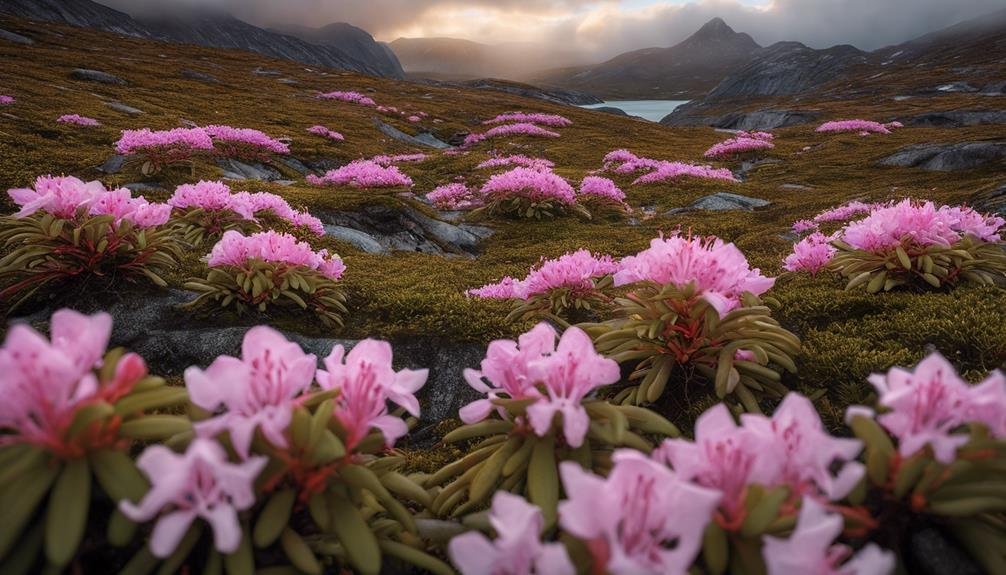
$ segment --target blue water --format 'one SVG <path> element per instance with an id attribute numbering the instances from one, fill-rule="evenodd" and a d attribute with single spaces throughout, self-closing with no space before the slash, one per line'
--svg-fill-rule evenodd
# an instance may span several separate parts
<path id="1" fill-rule="evenodd" d="M 591 109 L 601 107 L 613 107 L 621 109 L 630 115 L 640 117 L 650 121 L 657 122 L 683 104 L 687 103 L 687 100 L 616 100 L 612 101 L 606 101 L 601 104 L 586 105 L 581 107 Z"/>

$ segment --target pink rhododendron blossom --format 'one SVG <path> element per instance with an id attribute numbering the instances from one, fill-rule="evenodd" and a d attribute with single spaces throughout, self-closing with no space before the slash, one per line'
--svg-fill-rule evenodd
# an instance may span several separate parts
<path id="1" fill-rule="evenodd" d="M 586 176 L 581 182 L 578 194 L 581 197 L 587 197 L 598 198 L 619 204 L 625 204 L 625 194 L 613 181 L 607 178 L 596 176 Z"/>
<path id="2" fill-rule="evenodd" d="M 898 121 L 894 121 L 886 123 L 885 122 L 884 126 L 889 129 L 897 129 L 902 128 L 904 127 L 903 123 L 902 123 Z"/>
<path id="3" fill-rule="evenodd" d="M 740 299 L 745 291 L 759 296 L 773 286 L 775 279 L 763 276 L 757 268 L 752 269 L 741 251 L 733 243 L 725 243 L 718 238 L 686 237 L 677 235 L 665 238 L 653 238 L 649 248 L 636 255 L 623 258 L 620 269 L 614 276 L 615 287 L 641 281 L 650 281 L 660 284 L 672 284 L 682 287 L 692 284 L 699 295 L 715 308 L 721 317 L 730 311 L 740 306 Z"/>
<path id="4" fill-rule="evenodd" d="M 708 159 L 720 159 L 774 148 L 771 138 L 749 137 L 738 135 L 737 137 L 728 139 L 712 146 L 704 153 L 704 157 Z"/>
<path id="5" fill-rule="evenodd" d="M 466 295 L 491 299 L 527 299 L 533 296 L 546 293 L 553 289 L 568 288 L 575 294 L 592 291 L 594 287 L 593 280 L 603 276 L 615 273 L 619 268 L 619 264 L 606 255 L 594 255 L 588 250 L 584 249 L 562 255 L 558 259 L 543 260 L 522 280 L 517 281 L 507 277 L 499 284 L 491 284 L 467 291 Z"/>
<path id="6" fill-rule="evenodd" d="M 746 138 L 763 140 L 768 141 L 773 141 L 775 137 L 772 133 L 763 131 L 739 131 L 736 133 L 736 137 L 741 138 Z"/>
<path id="7" fill-rule="evenodd" d="M 426 154 L 422 153 L 415 153 L 411 154 L 385 155 L 374 156 L 368 160 L 382 166 L 387 166 L 399 163 L 414 162 L 421 162 L 425 161 L 430 157 Z"/>
<path id="8" fill-rule="evenodd" d="M 167 202 L 171 206 L 178 209 L 199 209 L 211 212 L 229 210 L 248 220 L 254 219 L 255 209 L 245 197 L 232 194 L 230 187 L 225 183 L 217 181 L 201 181 L 195 184 L 184 184 L 177 187 L 173 195 Z"/>
<path id="9" fill-rule="evenodd" d="M 474 423 L 485 419 L 493 409 L 492 399 L 503 397 L 514 399 L 541 398 L 541 393 L 534 386 L 535 382 L 531 376 L 529 367 L 530 363 L 555 350 L 555 342 L 557 335 L 554 329 L 543 321 L 519 337 L 518 341 L 506 340 L 495 340 L 488 345 L 486 357 L 481 362 L 481 371 L 465 368 L 463 375 L 468 384 L 477 391 L 488 396 L 484 399 L 477 400 L 460 409 L 459 415 L 464 423 Z"/>
<path id="10" fill-rule="evenodd" d="M 811 220 L 803 219 L 797 221 L 793 223 L 791 229 L 796 233 L 803 233 L 809 231 L 816 231 L 819 227 L 817 223 Z"/>
<path id="11" fill-rule="evenodd" d="M 867 213 L 875 209 L 883 206 L 883 204 L 870 203 L 866 203 L 859 201 L 852 201 L 841 206 L 827 210 L 818 214 L 813 218 L 813 222 L 818 223 L 838 221 L 844 221 L 849 219 L 856 215 Z"/>
<path id="12" fill-rule="evenodd" d="M 969 401 L 966 418 L 969 422 L 978 422 L 984 424 L 992 436 L 1001 439 L 1006 437 L 1006 375 L 1002 372 L 997 370 L 988 376 L 983 382 L 969 389 Z"/>
<path id="13" fill-rule="evenodd" d="M 313 251 L 312 247 L 305 242 L 299 242 L 294 236 L 269 230 L 246 236 L 235 230 L 230 230 L 225 232 L 220 240 L 213 247 L 208 257 L 207 263 L 209 267 L 231 266 L 241 268 L 250 260 L 259 260 L 305 267 L 318 271 L 329 278 L 335 280 L 340 278 L 346 267 L 337 255 L 329 255 L 327 250 Z"/>
<path id="14" fill-rule="evenodd" d="M 478 164 L 475 169 L 488 169 L 500 167 L 518 166 L 543 171 L 550 171 L 554 167 L 554 163 L 548 160 L 541 158 L 535 158 L 519 154 L 517 155 L 499 156 L 490 158 Z"/>
<path id="15" fill-rule="evenodd" d="M 576 571 L 562 543 L 542 543 L 540 534 L 544 526 L 543 516 L 539 508 L 526 502 L 523 498 L 505 491 L 497 491 L 493 496 L 489 519 L 497 538 L 491 541 L 481 533 L 472 531 L 453 537 L 448 546 L 448 553 L 462 575 L 574 575 Z"/>
<path id="16" fill-rule="evenodd" d="M 581 402 L 598 387 L 618 382 L 620 378 L 618 363 L 595 352 L 592 339 L 579 328 L 570 327 L 563 333 L 556 350 L 528 363 L 528 378 L 543 384 L 547 396 L 527 407 L 527 417 L 535 433 L 542 438 L 550 431 L 555 414 L 562 414 L 563 435 L 568 445 L 574 448 L 580 447 L 587 432 L 590 420 Z"/>
<path id="17" fill-rule="evenodd" d="M 420 413 L 419 403 L 414 394 L 425 384 L 428 374 L 427 369 L 415 370 L 404 369 L 396 372 L 392 366 L 392 347 L 386 342 L 368 339 L 358 342 L 347 354 L 342 345 L 336 345 L 324 360 L 325 370 L 319 370 L 316 375 L 319 385 L 326 390 L 335 389 L 340 391 L 336 399 L 335 416 L 345 428 L 348 434 L 346 449 L 352 449 L 373 430 L 380 430 L 388 447 L 393 446 L 396 440 L 408 432 L 407 424 L 401 419 L 388 414 L 387 401 L 391 401 L 405 409 L 410 414 L 418 417 Z"/>
<path id="18" fill-rule="evenodd" d="M 653 171 L 636 179 L 632 184 L 639 184 L 654 183 L 682 177 L 690 177 L 728 181 L 736 181 L 731 171 L 725 168 L 719 169 L 687 163 L 662 161 L 657 163 Z"/>
<path id="19" fill-rule="evenodd" d="M 526 136 L 555 138 L 560 137 L 559 133 L 551 131 L 534 124 L 523 122 L 524 123 L 505 124 L 494 127 L 483 133 L 479 134 L 471 134 L 464 139 L 463 146 L 466 147 L 487 139 L 509 136 Z"/>
<path id="20" fill-rule="evenodd" d="M 186 386 L 192 403 L 211 413 L 217 413 L 223 406 L 223 412 L 209 419 L 195 423 L 195 430 L 200 437 L 212 437 L 227 430 L 234 449 L 242 459 L 248 459 L 250 446 L 256 429 L 260 430 L 273 446 L 283 448 L 287 446 L 285 431 L 289 425 L 297 398 L 309 388 L 315 377 L 317 358 L 313 355 L 305 354 L 297 343 L 290 342 L 280 333 L 266 326 L 257 326 L 246 332 L 242 346 L 242 358 L 220 355 L 205 371 L 194 366 L 186 369 L 184 374 Z"/>
<path id="21" fill-rule="evenodd" d="M 320 125 L 316 125 L 307 129 L 308 132 L 317 135 L 322 136 L 337 141 L 344 141 L 345 139 L 343 135 L 324 126 Z"/>
<path id="22" fill-rule="evenodd" d="M 411 115 L 406 119 L 410 122 L 415 123 L 420 122 L 422 118 L 420 116 L 416 115 Z"/>
<path id="23" fill-rule="evenodd" d="M 606 154 L 602 161 L 605 166 L 605 170 L 609 169 L 609 167 L 612 167 L 639 159 L 635 154 L 625 149 L 617 149 Z"/>
<path id="24" fill-rule="evenodd" d="M 293 213 L 289 220 L 292 225 L 300 227 L 305 227 L 317 236 L 325 236 L 325 229 L 322 221 L 308 212 L 303 211 Z"/>
<path id="25" fill-rule="evenodd" d="M 208 133 L 202 128 L 178 128 L 170 130 L 155 131 L 146 128 L 138 130 L 124 130 L 116 144 L 116 152 L 123 155 L 145 154 L 172 155 L 185 159 L 195 151 L 208 151 L 213 149 L 213 142 Z"/>
<path id="26" fill-rule="evenodd" d="M 203 128 L 215 144 L 215 148 L 222 151 L 225 155 L 235 155 L 237 147 L 246 147 L 255 148 L 257 153 L 289 154 L 290 150 L 288 145 L 273 138 L 258 130 L 245 128 L 237 128 L 225 125 L 210 125 Z"/>
<path id="27" fill-rule="evenodd" d="M 535 124 L 553 127 L 564 127 L 573 123 L 569 120 L 562 116 L 554 114 L 515 112 L 506 112 L 482 123 L 487 125 L 507 123 L 526 123 Z"/>
<path id="28" fill-rule="evenodd" d="M 10 189 L 7 193 L 15 203 L 22 208 L 13 217 L 21 218 L 29 216 L 40 210 L 62 219 L 72 219 L 80 208 L 89 206 L 94 200 L 107 192 L 100 181 L 84 182 L 77 178 L 69 176 L 39 176 L 35 181 L 34 188 Z"/>
<path id="29" fill-rule="evenodd" d="M 703 533 L 720 499 L 719 493 L 684 480 L 665 466 L 634 450 L 620 449 L 612 457 L 614 465 L 608 477 L 602 478 L 584 470 L 578 463 L 566 461 L 560 464 L 560 474 L 568 499 L 559 503 L 560 524 L 563 530 L 586 542 L 594 558 L 596 571 L 620 575 L 685 575 L 701 548 Z"/>
<path id="30" fill-rule="evenodd" d="M 771 419 L 761 415 L 745 414 L 741 416 L 742 426 L 756 436 L 766 457 L 770 457 L 779 463 L 776 467 L 777 478 L 775 483 L 788 485 L 795 493 L 814 495 L 820 494 L 832 501 L 840 499 L 848 494 L 864 475 L 865 467 L 855 459 L 863 448 L 860 440 L 831 437 L 826 431 L 817 412 L 808 398 L 796 393 L 789 393 L 773 414 Z"/>
<path id="31" fill-rule="evenodd" d="M 7 95 L 0 95 L 0 105 L 5 106 L 14 104 L 16 100 L 14 97 Z"/>
<path id="32" fill-rule="evenodd" d="M 871 543 L 854 556 L 852 548 L 839 544 L 833 544 L 844 528 L 844 521 L 841 515 L 827 512 L 825 507 L 811 499 L 804 498 L 795 531 L 786 539 L 765 535 L 762 552 L 769 575 L 790 575 L 799 573 L 809 575 L 889 575 L 894 572 L 897 562 L 895 555 Z"/>
<path id="33" fill-rule="evenodd" d="M 826 133 L 835 133 L 852 132 L 869 134 L 873 133 L 886 134 L 890 133 L 889 127 L 897 127 L 892 125 L 888 126 L 877 122 L 865 120 L 856 119 L 852 120 L 843 120 L 826 122 L 817 128 L 815 132 Z"/>
<path id="34" fill-rule="evenodd" d="M 171 212 L 171 206 L 167 204 L 153 204 L 149 202 L 142 196 L 132 198 L 130 190 L 123 188 L 116 190 L 108 191 L 98 195 L 90 204 L 89 215 L 110 215 L 115 217 L 116 225 L 123 220 L 131 222 L 138 228 L 148 228 L 163 225 L 169 220 Z"/>
<path id="35" fill-rule="evenodd" d="M 26 324 L 14 324 L 9 329 L 0 351 L 0 393 L 5 398 L 0 404 L 0 445 L 12 443 L 29 443 L 59 452 L 64 447 L 65 435 L 79 409 L 98 401 L 114 401 L 131 390 L 134 384 L 146 375 L 146 365 L 137 354 L 127 354 L 120 359 L 112 380 L 99 382 L 93 370 L 99 367 L 109 341 L 112 327 L 112 318 L 104 312 L 89 316 L 67 309 L 62 309 L 52 314 L 49 340 Z"/>
<path id="36" fill-rule="evenodd" d="M 59 117 L 56 121 L 61 124 L 72 125 L 84 127 L 96 127 L 101 125 L 98 120 L 76 114 L 67 114 Z"/>
<path id="37" fill-rule="evenodd" d="M 487 284 L 479 288 L 468 289 L 464 294 L 470 297 L 475 297 L 483 299 L 524 299 L 523 282 L 506 275 L 503 279 L 496 283 Z"/>
<path id="38" fill-rule="evenodd" d="M 842 231 L 841 239 L 852 247 L 875 253 L 882 253 L 891 250 L 907 241 L 911 244 L 922 247 L 935 246 L 949 246 L 960 241 L 966 234 L 991 243 L 1000 240 L 1000 232 L 1006 221 L 997 216 L 985 216 L 967 208 L 943 206 L 938 208 L 931 202 L 917 202 L 907 199 L 895 204 L 873 209 L 866 218 L 848 224 Z"/>
<path id="39" fill-rule="evenodd" d="M 172 554 L 196 518 L 202 518 L 210 524 L 214 533 L 214 545 L 217 551 L 226 554 L 234 553 L 240 545 L 242 534 L 238 513 L 253 506 L 255 502 L 254 481 L 269 460 L 265 457 L 252 457 L 239 464 L 230 463 L 224 450 L 218 443 L 204 439 L 194 439 L 184 454 L 177 454 L 162 445 L 149 446 L 138 458 L 137 465 L 151 481 L 151 489 L 137 505 L 127 500 L 118 502 L 121 512 L 134 521 L 146 521 L 160 515 L 151 535 L 150 550 L 156 557 L 165 558 Z"/>
<path id="40" fill-rule="evenodd" d="M 453 183 L 445 185 L 439 186 L 425 196 L 431 202 L 440 209 L 455 210 L 462 210 L 474 208 L 482 205 L 481 199 L 477 195 L 477 190 L 472 189 L 463 183 Z"/>
<path id="41" fill-rule="evenodd" d="M 490 201 L 495 199 L 521 197 L 536 202 L 548 200 L 557 202 L 564 205 L 571 205 L 575 203 L 575 191 L 566 180 L 551 172 L 544 172 L 528 168 L 520 167 L 492 176 L 481 188 L 480 194 L 485 201 Z"/>
<path id="42" fill-rule="evenodd" d="M 793 252 L 785 258 L 783 268 L 789 271 L 803 271 L 815 275 L 828 264 L 837 252 L 837 249 L 829 243 L 834 239 L 819 232 L 815 232 L 793 245 Z"/>
<path id="43" fill-rule="evenodd" d="M 413 182 L 411 178 L 400 171 L 397 166 L 383 166 L 372 161 L 358 160 L 336 169 L 328 171 L 324 176 L 320 177 L 309 175 L 306 180 L 313 185 L 349 185 L 355 187 L 369 188 L 392 187 L 406 187 L 411 186 Z"/>
<path id="44" fill-rule="evenodd" d="M 376 104 L 373 99 L 358 92 L 350 91 L 332 91 L 334 92 L 322 93 L 317 96 L 318 98 L 328 100 L 334 100 L 358 104 L 366 106 L 375 106 Z"/>

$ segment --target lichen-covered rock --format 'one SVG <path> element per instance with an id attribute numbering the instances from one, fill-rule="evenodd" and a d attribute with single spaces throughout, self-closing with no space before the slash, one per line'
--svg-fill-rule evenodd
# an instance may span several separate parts
<path id="1" fill-rule="evenodd" d="M 750 197 L 738 194 L 727 192 L 719 192 L 696 200 L 686 207 L 673 209 L 666 213 L 669 215 L 687 211 L 700 210 L 723 211 L 733 211 L 737 210 L 748 211 L 752 211 L 756 208 L 768 206 L 771 202 L 763 199 Z"/>
<path id="2" fill-rule="evenodd" d="M 974 168 L 1006 157 L 1006 141 L 983 141 L 981 142 L 963 142 L 943 144 L 918 144 L 905 147 L 878 162 L 881 166 L 914 167 L 932 171 L 954 171 Z"/>
<path id="3" fill-rule="evenodd" d="M 100 83 L 112 85 L 127 85 L 127 81 L 112 74 L 106 72 L 90 69 L 78 68 L 71 71 L 70 76 L 73 79 Z"/>

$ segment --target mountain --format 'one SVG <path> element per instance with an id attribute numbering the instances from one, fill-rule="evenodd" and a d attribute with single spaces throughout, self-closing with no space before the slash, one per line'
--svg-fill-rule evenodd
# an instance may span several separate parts
<path id="1" fill-rule="evenodd" d="M 723 78 L 748 62 L 760 47 L 747 33 L 737 33 L 720 18 L 714 18 L 685 40 L 669 48 L 649 48 L 625 53 L 600 64 L 586 67 L 553 71 L 533 79 L 543 84 L 588 91 L 611 99 L 681 99 L 694 97 L 706 93 Z"/>
<path id="2" fill-rule="evenodd" d="M 241 49 L 312 65 L 339 68 L 377 76 L 401 78 L 404 74 L 383 48 L 364 31 L 354 28 L 358 32 L 333 34 L 326 44 L 314 43 L 254 26 L 223 12 L 207 9 L 183 11 L 165 6 L 158 13 L 146 13 L 139 17 L 134 17 L 89 0 L 0 0 L 0 12 L 35 20 L 57 22 L 123 34 L 172 42 L 180 42 L 212 47 Z"/>
<path id="3" fill-rule="evenodd" d="M 582 64 L 582 56 L 572 51 L 562 51 L 531 43 L 507 43 L 492 45 L 454 38 L 436 37 L 432 38 L 399 38 L 389 44 L 390 49 L 396 54 L 406 73 L 412 77 L 445 80 L 467 80 L 485 78 L 501 78 L 520 80 L 550 68 Z"/>
<path id="4" fill-rule="evenodd" d="M 295 26 L 280 28 L 278 32 L 299 38 L 310 43 L 325 46 L 337 47 L 357 60 L 368 62 L 382 70 L 382 76 L 399 78 L 404 76 L 404 71 L 398 59 L 386 44 L 376 41 L 369 33 L 362 29 L 347 23 L 340 22 L 327 25 L 320 28 L 314 28 Z"/>

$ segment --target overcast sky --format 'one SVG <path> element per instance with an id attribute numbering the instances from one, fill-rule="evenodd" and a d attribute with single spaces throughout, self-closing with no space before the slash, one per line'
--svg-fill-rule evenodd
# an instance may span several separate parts
<path id="1" fill-rule="evenodd" d="M 632 49 L 676 44 L 714 16 L 722 17 L 734 30 L 751 34 L 762 46 L 781 40 L 796 40 L 817 48 L 849 43 L 867 51 L 898 42 L 1006 7 L 1006 0 L 98 0 L 126 12 L 140 11 L 146 6 L 194 5 L 219 7 L 257 25 L 298 24 L 314 26 L 342 20 L 364 28 L 380 40 L 390 41 L 400 37 L 448 36 L 489 43 L 534 42 L 583 52 L 599 59 Z"/>

